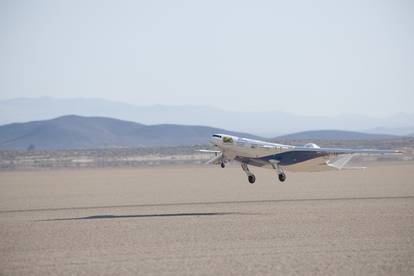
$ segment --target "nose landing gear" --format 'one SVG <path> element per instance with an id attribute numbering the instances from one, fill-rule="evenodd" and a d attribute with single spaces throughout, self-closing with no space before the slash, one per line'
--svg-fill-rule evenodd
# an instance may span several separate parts
<path id="1" fill-rule="evenodd" d="M 223 162 L 220 164 L 221 168 L 225 168 L 225 163 Z"/>

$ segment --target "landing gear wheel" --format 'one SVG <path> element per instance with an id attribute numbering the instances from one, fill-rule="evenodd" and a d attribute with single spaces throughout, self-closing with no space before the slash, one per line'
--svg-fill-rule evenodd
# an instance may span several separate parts
<path id="1" fill-rule="evenodd" d="M 222 167 L 220 168 L 225 168 L 225 165 L 223 161 L 220 166 Z"/>
<path id="2" fill-rule="evenodd" d="M 286 176 L 285 173 L 280 173 L 278 176 L 279 180 L 282 182 L 284 182 L 286 180 Z"/>
<path id="3" fill-rule="evenodd" d="M 256 178 L 255 177 L 254 175 L 250 175 L 248 176 L 248 180 L 251 184 L 255 183 Z"/>

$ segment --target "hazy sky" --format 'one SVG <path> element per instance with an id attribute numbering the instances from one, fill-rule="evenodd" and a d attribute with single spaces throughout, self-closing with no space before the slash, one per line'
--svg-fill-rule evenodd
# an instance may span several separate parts
<path id="1" fill-rule="evenodd" d="M 51 96 L 58 97 L 98 97 L 141 105 L 164 104 L 210 105 L 232 110 L 278 110 L 307 115 L 335 115 L 339 113 L 355 113 L 384 116 L 400 112 L 414 112 L 414 1 L 389 0 L 357 1 L 154 1 L 31 1 L 1 0 L 0 5 L 0 98 Z"/>

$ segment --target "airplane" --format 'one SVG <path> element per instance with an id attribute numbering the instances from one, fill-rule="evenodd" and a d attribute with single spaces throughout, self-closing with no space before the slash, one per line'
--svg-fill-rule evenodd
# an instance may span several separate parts
<path id="1" fill-rule="evenodd" d="M 403 153 L 398 150 L 351 149 L 335 148 L 322 148 L 313 143 L 309 143 L 303 146 L 297 146 L 274 143 L 238 137 L 225 134 L 213 134 L 208 141 L 212 145 L 219 150 L 199 150 L 200 152 L 213 153 L 217 156 L 210 160 L 206 164 L 218 164 L 224 169 L 227 162 L 234 160 L 241 163 L 242 170 L 246 173 L 248 180 L 251 184 L 255 183 L 256 179 L 255 175 L 250 171 L 248 165 L 273 169 L 277 172 L 278 178 L 280 182 L 286 181 L 285 167 L 293 171 L 316 171 L 331 168 L 340 170 L 343 169 L 362 169 L 365 167 L 346 167 L 346 165 L 356 154 L 386 154 Z"/>

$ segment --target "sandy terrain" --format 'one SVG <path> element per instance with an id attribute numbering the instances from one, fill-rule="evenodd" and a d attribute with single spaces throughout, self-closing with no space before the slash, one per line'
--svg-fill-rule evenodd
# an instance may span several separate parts
<path id="1" fill-rule="evenodd" d="M 128 169 L 97 169 L 56 171 L 0 172 L 0 275 L 43 275 L 47 274 L 66 275 L 166 274 L 245 275 L 302 275 L 414 275 L 414 164 L 377 165 L 364 171 L 355 171 L 304 173 L 290 173 L 286 183 L 279 183 L 271 170 L 252 168 L 257 178 L 256 184 L 250 185 L 239 167 L 220 168 L 200 166 Z"/>

